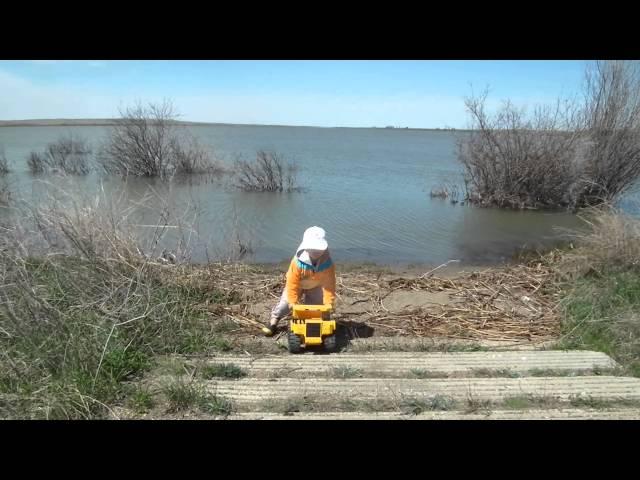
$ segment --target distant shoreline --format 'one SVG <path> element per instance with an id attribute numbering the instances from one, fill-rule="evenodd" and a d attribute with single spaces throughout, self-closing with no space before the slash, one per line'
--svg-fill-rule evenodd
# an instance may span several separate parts
<path id="1" fill-rule="evenodd" d="M 33 126 L 110 126 L 117 123 L 117 119 L 33 119 L 31 120 L 0 120 L 0 127 Z M 185 125 L 211 125 L 211 124 L 204 122 L 173 121 L 172 124 Z"/>
<path id="2" fill-rule="evenodd" d="M 0 127 L 19 127 L 68 126 L 111 126 L 117 123 L 117 119 L 31 119 L 27 120 L 0 120 Z M 225 123 L 205 122 L 175 121 L 175 125 L 194 126 L 225 126 L 248 127 L 281 127 L 296 128 L 351 129 L 365 129 L 427 131 L 449 131 L 462 132 L 468 130 L 462 129 L 440 128 L 380 127 L 375 126 L 369 127 L 324 127 L 316 126 L 264 124 L 241 124 Z"/>

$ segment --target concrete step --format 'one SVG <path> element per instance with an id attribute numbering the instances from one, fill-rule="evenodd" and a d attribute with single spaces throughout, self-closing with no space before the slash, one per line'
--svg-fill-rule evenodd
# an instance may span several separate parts
<path id="1" fill-rule="evenodd" d="M 428 338 L 417 337 L 387 336 L 374 336 L 365 338 L 354 338 L 349 341 L 348 350 L 360 352 L 369 351 L 436 351 L 473 350 L 538 350 L 547 348 L 554 343 L 550 341 L 540 342 L 530 342 L 526 341 L 516 342 L 512 341 L 457 339 L 432 337 Z"/>
<path id="2" fill-rule="evenodd" d="M 225 418 L 229 420 L 396 420 L 532 420 L 640 420 L 640 409 L 610 409 L 606 410 L 590 409 L 574 409 L 569 408 L 565 409 L 502 410 L 497 410 L 475 413 L 465 413 L 458 411 L 424 412 L 416 415 L 399 412 L 379 412 L 375 413 L 361 412 L 296 412 L 286 415 L 280 413 L 264 412 L 252 412 L 235 414 Z"/>
<path id="3" fill-rule="evenodd" d="M 351 338 L 339 337 L 340 350 L 352 352 L 391 351 L 415 351 L 419 352 L 432 351 L 472 351 L 481 350 L 485 351 L 524 350 L 534 350 L 549 349 L 554 343 L 550 341 L 542 342 L 523 342 L 460 339 L 454 339 L 442 337 L 436 337 L 424 338 L 420 337 L 382 336 L 373 336 L 365 338 Z M 236 339 L 232 342 L 234 348 L 240 351 L 244 350 L 250 353 L 264 353 L 288 355 L 286 333 L 282 332 L 275 338 L 269 338 L 262 336 L 255 336 Z"/>
<path id="4" fill-rule="evenodd" d="M 276 355 L 256 356 L 224 355 L 208 359 L 207 363 L 212 365 L 230 363 L 243 368 L 250 376 L 259 377 L 279 376 L 294 377 L 307 377 L 314 376 L 337 377 L 357 376 L 370 377 L 378 376 L 383 377 L 430 376 L 472 375 L 484 369 L 487 377 L 492 372 L 507 371 L 524 375 L 533 370 L 550 370 L 561 373 L 587 373 L 595 369 L 614 369 L 618 365 L 604 353 L 587 351 L 504 351 L 502 352 L 461 352 L 439 353 L 401 352 L 384 352 L 364 354 L 351 353 L 324 355 Z"/>
<path id="5" fill-rule="evenodd" d="M 568 401 L 574 398 L 635 401 L 640 400 L 640 379 L 628 377 L 596 376 L 571 377 L 482 378 L 411 379 L 403 378 L 357 378 L 339 379 L 317 378 L 277 378 L 273 379 L 247 378 L 233 381 L 225 380 L 213 380 L 205 382 L 207 389 L 215 394 L 228 397 L 240 405 L 256 405 L 266 401 L 283 401 L 303 397 L 327 403 L 338 401 L 388 400 L 392 401 L 410 398 L 429 399 L 438 396 L 462 402 L 472 399 L 478 401 L 503 402 L 507 398 L 530 396 L 538 398 L 545 397 Z"/>

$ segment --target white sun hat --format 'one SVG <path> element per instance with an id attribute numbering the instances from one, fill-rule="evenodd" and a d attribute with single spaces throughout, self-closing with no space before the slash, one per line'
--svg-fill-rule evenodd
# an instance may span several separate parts
<path id="1" fill-rule="evenodd" d="M 305 230 L 302 242 L 299 246 L 297 250 L 298 254 L 302 250 L 318 250 L 323 251 L 328 248 L 328 244 L 325 238 L 326 233 L 324 229 L 320 227 L 314 226 Z"/>

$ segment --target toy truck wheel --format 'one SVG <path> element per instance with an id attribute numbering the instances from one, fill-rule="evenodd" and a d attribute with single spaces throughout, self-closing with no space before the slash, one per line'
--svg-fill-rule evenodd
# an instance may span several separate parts
<path id="1" fill-rule="evenodd" d="M 300 337 L 294 333 L 290 332 L 288 335 L 288 349 L 290 353 L 299 353 L 301 350 L 301 344 Z"/>
<path id="2" fill-rule="evenodd" d="M 326 351 L 334 351 L 336 348 L 336 339 L 335 335 L 330 335 L 332 336 L 328 336 L 323 339 L 323 344 Z"/>

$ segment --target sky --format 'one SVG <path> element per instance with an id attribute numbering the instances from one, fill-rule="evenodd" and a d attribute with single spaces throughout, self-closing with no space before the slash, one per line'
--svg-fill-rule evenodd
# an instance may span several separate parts
<path id="1" fill-rule="evenodd" d="M 581 86 L 586 61 L 353 61 L 349 60 L 331 61 L 185 61 L 46 60 L 0 61 L 0 120 L 60 118 L 112 118 L 117 116 L 119 108 L 137 102 L 158 102 L 170 98 L 183 120 L 221 123 L 347 127 L 465 128 L 468 124 L 463 97 L 489 87 L 488 107 L 495 108 L 507 97 L 519 106 L 528 107 L 551 102 L 557 98 L 576 95 Z"/>

